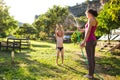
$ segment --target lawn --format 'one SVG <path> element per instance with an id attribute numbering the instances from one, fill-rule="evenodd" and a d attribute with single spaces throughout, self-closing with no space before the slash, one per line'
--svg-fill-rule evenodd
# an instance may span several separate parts
<path id="1" fill-rule="evenodd" d="M 75 45 L 71 43 L 66 43 L 64 44 L 65 52 L 65 58 L 64 65 L 61 65 L 61 61 L 59 61 L 60 66 L 57 66 L 55 62 L 56 58 L 56 49 L 55 51 L 56 46 L 55 43 L 50 42 L 36 41 L 31 41 L 31 44 L 30 49 L 25 49 L 21 51 L 22 52 L 16 51 L 15 54 L 14 63 L 11 64 L 11 51 L 1 51 L 0 54 L 0 80 L 89 80 L 85 78 L 84 79 L 83 75 L 87 74 L 87 67 L 81 55 L 81 50 L 80 52 L 79 46 Z M 115 56 L 109 53 L 102 53 L 97 51 L 96 56 L 96 71 L 100 76 L 104 78 L 104 80 L 120 80 L 120 58 L 119 56 Z M 97 76 L 94 76 L 97 78 L 94 80 L 99 80 Z"/>

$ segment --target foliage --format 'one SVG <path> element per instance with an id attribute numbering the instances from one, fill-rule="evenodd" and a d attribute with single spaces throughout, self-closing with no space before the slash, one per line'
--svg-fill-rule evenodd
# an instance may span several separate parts
<path id="1" fill-rule="evenodd" d="M 80 42 L 82 38 L 81 39 L 82 35 L 79 31 L 77 31 L 73 33 L 71 37 L 71 41 L 74 43 L 76 43 Z"/>
<path id="2" fill-rule="evenodd" d="M 39 34 L 40 41 L 41 40 L 46 40 L 48 36 L 46 32 L 41 31 Z"/>
<path id="3" fill-rule="evenodd" d="M 36 34 L 37 33 L 37 29 L 33 26 L 27 23 L 25 23 L 21 26 L 20 27 L 16 32 L 17 35 L 19 35 L 19 37 L 29 38 L 32 39 L 36 37 L 35 33 Z"/>
<path id="4" fill-rule="evenodd" d="M 3 37 L 4 37 L 10 34 L 12 35 L 15 31 L 15 27 L 16 29 L 18 26 L 18 22 L 15 20 L 14 19 L 12 16 L 11 17 L 8 11 L 10 9 L 7 7 L 3 1 L 4 0 L 0 0 L 0 28 L 1 32 L 0 30 L 0 36 Z"/>
<path id="5" fill-rule="evenodd" d="M 46 13 L 39 16 L 38 19 L 37 18 L 33 24 L 37 29 L 40 34 L 41 31 L 47 33 L 48 36 L 53 36 L 55 28 L 55 26 L 58 22 L 59 23 L 63 24 L 64 30 L 71 30 L 69 31 L 74 30 L 76 30 L 76 27 L 75 27 L 68 25 L 65 24 L 65 20 L 68 16 L 69 12 L 67 7 L 53 6 L 53 8 L 50 8 Z M 83 27 L 87 21 L 87 18 L 84 16 L 79 17 L 81 18 L 76 18 L 80 26 Z M 38 33 L 37 36 L 38 37 L 40 37 Z"/>
<path id="6" fill-rule="evenodd" d="M 53 8 L 50 8 L 46 13 L 39 16 L 38 19 L 37 18 L 33 24 L 38 30 L 39 32 L 42 31 L 46 32 L 49 36 L 54 34 L 51 33 L 54 33 L 55 27 L 56 24 L 59 23 L 63 23 L 65 18 L 68 14 L 68 8 L 64 7 L 56 6 L 54 4 Z"/>
<path id="7" fill-rule="evenodd" d="M 77 20 L 81 28 L 84 28 L 87 21 L 87 17 L 85 16 L 79 16 L 81 17 L 77 18 Z"/>
<path id="8" fill-rule="evenodd" d="M 104 34 L 110 34 L 112 29 L 116 29 L 120 27 L 120 8 L 119 4 L 120 6 L 120 1 L 118 0 L 110 0 L 109 2 L 105 4 L 103 8 L 100 12 L 98 18 L 99 25 L 98 23 L 99 26 L 97 30 L 96 34 L 100 36 Z M 108 37 L 110 41 L 110 36 L 108 36 Z"/>

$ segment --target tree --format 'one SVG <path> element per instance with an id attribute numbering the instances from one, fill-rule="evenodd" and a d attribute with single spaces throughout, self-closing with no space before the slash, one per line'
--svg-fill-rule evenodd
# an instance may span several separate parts
<path id="1" fill-rule="evenodd" d="M 37 20 L 34 20 L 36 21 L 32 24 L 38 29 L 39 32 L 42 31 L 46 32 L 49 36 L 53 33 L 55 29 L 55 25 L 58 23 L 63 23 L 64 21 L 64 20 L 68 14 L 69 12 L 68 13 L 68 8 L 67 7 L 63 7 L 57 6 L 54 5 L 52 9 L 51 7 L 45 14 L 39 16 Z"/>
<path id="2" fill-rule="evenodd" d="M 19 35 L 19 37 L 29 38 L 32 39 L 36 37 L 37 29 L 33 26 L 27 23 L 25 23 L 21 26 L 20 27 L 16 32 L 17 35 Z"/>
<path id="3" fill-rule="evenodd" d="M 103 8 L 100 12 L 98 18 L 99 26 L 97 32 L 98 35 L 108 34 L 108 40 L 110 43 L 110 37 L 111 31 L 112 29 L 116 29 L 120 27 L 120 5 L 119 7 L 120 3 L 120 0 L 111 0 L 105 4 Z"/>
<path id="4" fill-rule="evenodd" d="M 77 18 L 77 20 L 81 28 L 84 28 L 87 21 L 87 17 L 85 16 L 80 16 L 82 17 Z"/>
<path id="5" fill-rule="evenodd" d="M 10 9 L 7 7 L 3 1 L 4 0 L 0 0 L 0 31 L 1 29 L 0 34 L 3 38 L 4 37 L 10 34 L 13 34 L 15 31 L 14 32 L 15 28 L 19 27 L 18 26 L 18 22 L 15 20 L 14 19 L 12 16 L 11 17 L 8 11 Z"/>

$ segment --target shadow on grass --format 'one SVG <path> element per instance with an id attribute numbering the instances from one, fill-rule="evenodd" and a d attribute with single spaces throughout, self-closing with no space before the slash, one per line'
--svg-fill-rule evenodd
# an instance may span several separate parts
<path id="1" fill-rule="evenodd" d="M 81 72 L 70 66 L 66 65 L 63 66 L 59 65 L 61 67 L 65 68 L 67 70 L 79 75 L 83 76 L 87 73 Z M 93 78 L 95 79 L 88 79 L 91 80 L 100 80 L 97 78 Z"/>
<path id="2" fill-rule="evenodd" d="M 27 54 L 22 52 L 21 53 L 17 53 L 16 51 L 15 56 L 15 61 L 14 59 L 15 63 L 13 64 L 11 64 L 11 60 L 10 55 L 8 57 L 8 54 L 10 54 L 10 52 L 6 52 L 6 53 L 3 52 L 1 53 L 6 55 L 0 57 L 2 59 L 0 59 L 2 62 L 0 64 L 0 80 L 3 80 L 4 78 L 8 80 L 8 79 L 11 80 L 15 79 L 26 80 L 35 80 L 39 79 L 35 77 L 39 77 L 41 79 L 45 77 L 48 78 L 61 78 L 62 75 L 59 74 L 63 74 L 67 72 L 65 71 L 60 69 L 56 66 L 54 66 L 50 64 L 41 63 L 36 60 L 32 60 L 30 55 Z M 25 68 L 25 69 L 23 68 L 24 66 Z"/>
<path id="3" fill-rule="evenodd" d="M 44 44 L 40 45 L 42 44 L 32 44 L 33 47 L 37 47 L 46 48 L 50 48 L 52 46 L 46 45 L 42 45 Z"/>
<path id="4" fill-rule="evenodd" d="M 72 72 L 76 74 L 81 74 L 82 76 L 86 74 L 84 73 L 79 71 L 70 66 L 66 65 L 63 66 L 59 65 L 61 67 L 65 68 L 67 70 Z"/>
<path id="5" fill-rule="evenodd" d="M 116 75 L 120 76 L 120 58 L 112 57 L 113 56 L 109 57 L 103 57 L 99 58 L 101 57 L 96 57 L 96 64 L 99 64 L 99 68 L 100 66 L 102 70 L 101 69 L 101 73 L 108 74 L 112 76 L 116 76 Z"/>
<path id="6" fill-rule="evenodd" d="M 19 65 L 20 63 L 18 59 L 17 61 L 15 60 L 14 64 L 12 64 L 11 55 L 11 51 L 7 52 L 9 51 L 3 51 L 1 52 L 0 53 L 1 53 L 0 56 L 0 80 L 7 80 L 20 79 L 24 80 L 23 79 L 25 80 L 26 79 L 32 80 L 35 80 L 35 78 L 30 76 L 27 76 L 23 74 L 23 71 Z"/>
<path id="7" fill-rule="evenodd" d="M 96 72 L 99 73 L 107 74 L 113 76 L 120 76 L 120 58 L 117 58 L 113 56 L 109 57 L 103 56 L 105 57 L 95 57 L 96 61 Z M 87 69 L 88 69 L 87 64 L 86 65 L 85 61 L 80 60 L 76 60 L 76 62 L 80 63 L 80 61 L 82 65 Z M 79 54 L 77 54 L 79 57 L 83 59 L 83 57 Z"/>

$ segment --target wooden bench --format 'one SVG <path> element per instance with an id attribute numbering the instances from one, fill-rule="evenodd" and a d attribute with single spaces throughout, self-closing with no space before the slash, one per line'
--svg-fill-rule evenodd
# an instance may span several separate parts
<path id="1" fill-rule="evenodd" d="M 7 41 L 4 41 L 0 42 L 0 51 L 2 47 L 6 48 L 7 51 L 9 48 L 12 48 L 13 52 L 15 49 L 19 49 L 20 52 L 22 50 L 20 49 L 24 46 L 28 46 L 29 48 L 30 44 L 29 40 L 24 38 L 25 39 L 17 38 L 8 38 Z"/>

